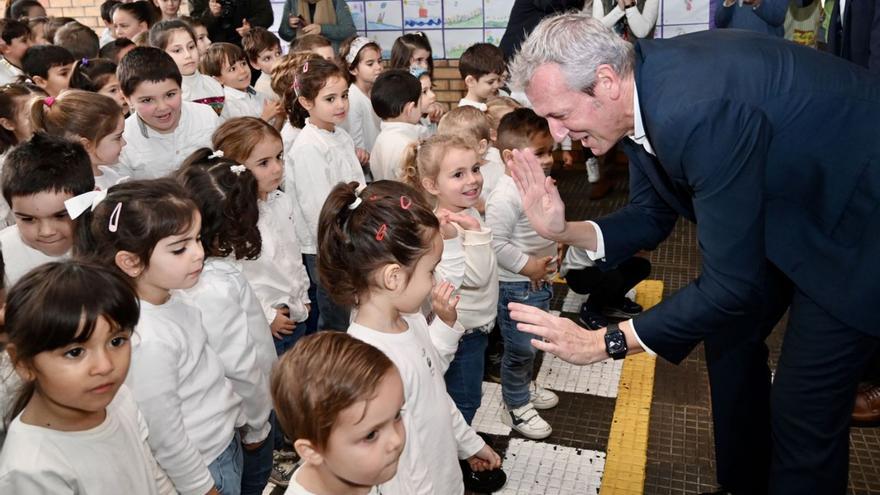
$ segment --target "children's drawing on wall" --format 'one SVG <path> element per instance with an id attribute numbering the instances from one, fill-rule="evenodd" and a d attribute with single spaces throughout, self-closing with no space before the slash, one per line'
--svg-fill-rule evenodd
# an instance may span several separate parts
<path id="1" fill-rule="evenodd" d="M 451 58 L 458 59 L 465 50 L 473 44 L 483 42 L 484 40 L 482 29 L 458 29 L 454 30 L 445 30 L 445 45 L 447 58 Z"/>
<path id="2" fill-rule="evenodd" d="M 439 28 L 443 26 L 442 17 L 442 9 L 441 0 L 403 0 L 403 5 L 404 27 L 407 29 L 414 29 Z"/>
<path id="3" fill-rule="evenodd" d="M 508 20 L 513 4 L 513 0 L 484 0 L 485 28 L 504 28 L 507 26 Z"/>
<path id="4" fill-rule="evenodd" d="M 481 3 L 470 0 L 444 0 L 444 27 L 449 28 L 483 28 L 483 11 Z M 480 38 L 482 41 L 482 32 Z"/>
<path id="5" fill-rule="evenodd" d="M 392 1 L 388 1 L 370 1 L 366 2 L 366 10 L 367 30 L 403 30 L 401 0 Z"/>
<path id="6" fill-rule="evenodd" d="M 662 4 L 663 24 L 667 27 L 674 25 L 698 24 L 704 27 L 696 30 L 708 29 L 709 19 L 709 0 L 663 0 Z M 665 31 L 664 29 L 664 37 L 671 37 Z"/>
<path id="7" fill-rule="evenodd" d="M 359 31 L 363 31 L 366 30 L 366 24 L 365 7 L 363 2 L 348 2 L 348 4 L 352 17 L 355 28 Z"/>

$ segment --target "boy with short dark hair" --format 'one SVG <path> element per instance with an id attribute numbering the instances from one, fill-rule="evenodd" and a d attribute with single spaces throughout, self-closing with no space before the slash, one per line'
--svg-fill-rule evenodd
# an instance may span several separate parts
<path id="1" fill-rule="evenodd" d="M 2 188 L 4 199 L 10 204 L 16 223 L 0 231 L 0 248 L 6 264 L 6 287 L 10 286 L 34 267 L 68 256 L 74 241 L 75 224 L 66 211 L 64 202 L 78 195 L 94 190 L 95 184 L 89 156 L 80 143 L 60 137 L 37 133 L 28 141 L 12 149 L 6 159 L 2 174 Z"/>
<path id="2" fill-rule="evenodd" d="M 54 37 L 54 44 L 65 48 L 72 54 L 75 59 L 93 59 L 98 57 L 99 49 L 99 39 L 96 33 L 90 28 L 78 22 L 75 22 L 66 24 L 57 30 Z"/>
<path id="3" fill-rule="evenodd" d="M 242 46 L 251 67 L 262 72 L 253 87 L 256 91 L 270 97 L 274 94 L 271 85 L 272 71 L 281 55 L 280 41 L 273 33 L 262 27 L 252 27 L 242 38 Z"/>
<path id="4" fill-rule="evenodd" d="M 118 65 L 123 57 L 136 46 L 133 41 L 126 38 L 117 38 L 102 46 L 99 51 L 99 57 L 107 59 L 112 61 Z"/>
<path id="5" fill-rule="evenodd" d="M 106 0 L 100 4 L 100 16 L 105 28 L 100 37 L 99 42 L 99 48 L 103 47 L 115 39 L 114 30 L 114 25 L 112 19 L 112 12 L 116 5 L 123 3 L 119 0 Z"/>
<path id="6" fill-rule="evenodd" d="M 501 368 L 502 394 L 505 407 L 501 412 L 502 422 L 528 438 L 535 440 L 544 439 L 552 433 L 551 427 L 535 410 L 554 408 L 560 399 L 552 392 L 531 383 L 536 350 L 530 343 L 531 336 L 516 329 L 516 322 L 511 319 L 508 304 L 513 301 L 548 311 L 552 295 L 552 280 L 556 272 L 557 242 L 539 236 L 531 225 L 524 211 L 521 198 L 508 169 L 488 198 L 486 208 L 486 222 L 493 232 L 492 246 L 495 251 L 499 269 L 498 323 L 504 344 Z M 497 144 L 505 161 L 510 161 L 513 150 L 533 148 L 547 174 L 552 166 L 552 151 L 554 143 L 547 121 L 536 115 L 531 109 L 524 108 L 515 110 L 503 117 L 498 129 Z"/>
<path id="7" fill-rule="evenodd" d="M 0 22 L 0 36 L 3 42 L 0 46 L 0 56 L 0 85 L 11 83 L 15 81 L 15 79 L 24 74 L 22 66 L 22 58 L 25 53 L 32 43 L 31 36 L 31 30 L 25 22 L 11 19 L 2 19 Z"/>
<path id="8" fill-rule="evenodd" d="M 41 88 L 53 97 L 57 97 L 61 92 L 69 87 L 69 81 L 75 60 L 72 54 L 65 48 L 53 45 L 36 45 L 28 48 L 22 59 L 22 68 L 27 76 L 32 80 L 35 85 Z"/>
<path id="9" fill-rule="evenodd" d="M 117 70 L 117 74 L 122 92 L 129 104 L 132 113 L 126 120 L 123 136 L 127 144 L 120 153 L 119 174 L 136 179 L 149 179 L 163 177 L 176 170 L 186 157 L 198 148 L 211 146 L 211 137 L 218 124 L 218 117 L 210 106 L 181 100 L 182 77 L 174 60 L 162 50 L 152 47 L 137 47 L 122 59 Z"/>
<path id="10" fill-rule="evenodd" d="M 280 115 L 281 107 L 277 100 L 271 100 L 263 94 L 257 92 L 250 84 L 252 75 L 246 59 L 245 53 L 241 48 L 234 44 L 222 42 L 212 44 L 201 59 L 199 68 L 202 73 L 213 78 L 220 83 L 223 87 L 225 101 L 222 116 L 227 119 L 247 116 L 261 118 L 267 122 L 275 120 L 283 124 L 283 118 L 275 119 Z"/>
<path id="11" fill-rule="evenodd" d="M 459 70 L 462 78 L 467 88 L 467 93 L 459 102 L 459 106 L 473 106 L 485 112 L 488 98 L 497 95 L 499 90 L 504 85 L 503 75 L 507 69 L 502 51 L 494 45 L 487 43 L 477 43 L 468 48 L 459 59 Z"/>
<path id="12" fill-rule="evenodd" d="M 419 124 L 421 116 L 419 101 L 421 94 L 421 85 L 418 79 L 407 71 L 396 69 L 381 72 L 374 83 L 370 98 L 374 112 L 381 118 L 380 131 L 370 155 L 371 169 L 374 180 L 398 180 L 402 174 L 401 166 L 406 148 L 412 143 L 417 142 L 420 137 L 421 128 Z"/>
<path id="13" fill-rule="evenodd" d="M 296 53 L 309 52 L 314 53 L 329 61 L 336 61 L 336 55 L 330 40 L 318 34 L 310 34 L 294 39 L 290 44 L 290 53 Z"/>

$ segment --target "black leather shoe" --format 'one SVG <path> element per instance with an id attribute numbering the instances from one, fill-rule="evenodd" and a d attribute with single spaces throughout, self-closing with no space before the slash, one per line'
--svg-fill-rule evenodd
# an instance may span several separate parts
<path id="1" fill-rule="evenodd" d="M 603 308 L 602 313 L 609 318 L 624 319 L 628 319 L 640 314 L 643 310 L 642 306 L 624 297 L 617 304 Z"/>
<path id="2" fill-rule="evenodd" d="M 579 313 L 579 321 L 582 326 L 588 330 L 598 330 L 607 326 L 609 322 L 602 314 L 591 311 L 587 308 L 586 303 L 581 305 Z"/>
<path id="3" fill-rule="evenodd" d="M 467 491 L 483 494 L 488 494 L 500 490 L 505 484 L 507 480 L 506 475 L 502 469 L 498 469 L 487 471 L 476 472 L 471 469 L 468 462 L 464 460 L 459 460 L 463 476 L 464 485 Z"/>

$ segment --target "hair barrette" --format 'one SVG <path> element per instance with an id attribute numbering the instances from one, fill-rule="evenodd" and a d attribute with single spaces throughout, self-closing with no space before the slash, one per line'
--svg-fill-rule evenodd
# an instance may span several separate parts
<path id="1" fill-rule="evenodd" d="M 411 199 L 407 196 L 403 194 L 400 198 L 400 205 L 402 209 L 407 210 L 411 207 L 413 203 Z"/>
<path id="2" fill-rule="evenodd" d="M 348 209 L 351 210 L 355 210 L 362 202 L 362 198 L 358 197 L 356 197 L 354 201 L 350 204 L 348 205 Z"/>
<path id="3" fill-rule="evenodd" d="M 88 66 L 89 64 L 89 60 L 87 57 L 83 57 L 81 60 L 81 65 L 84 66 Z"/>
<path id="4" fill-rule="evenodd" d="M 309 63 L 307 60 L 303 65 L 302 69 L 302 73 L 304 74 L 308 72 L 309 67 Z"/>
<path id="5" fill-rule="evenodd" d="M 222 158 L 224 157 L 224 153 L 222 150 L 218 149 L 210 154 L 207 158 L 209 159 Z"/>
<path id="6" fill-rule="evenodd" d="M 381 241 L 384 239 L 388 229 L 387 224 L 383 223 L 378 229 L 375 238 L 377 241 Z"/>
<path id="7" fill-rule="evenodd" d="M 50 108 L 54 104 L 56 100 L 54 97 L 50 96 L 48 96 L 43 100 L 44 105 Z"/>
<path id="8" fill-rule="evenodd" d="M 238 176 L 246 170 L 246 166 L 239 164 L 235 164 L 230 166 L 230 170 L 237 176 Z"/>
<path id="9" fill-rule="evenodd" d="M 65 207 L 71 219 L 76 219 L 82 215 L 86 210 L 94 210 L 107 196 L 107 190 L 94 190 L 79 195 L 69 199 L 64 202 Z M 118 202 L 111 213 L 107 228 L 111 232 L 117 232 L 122 206 L 122 202 Z"/>

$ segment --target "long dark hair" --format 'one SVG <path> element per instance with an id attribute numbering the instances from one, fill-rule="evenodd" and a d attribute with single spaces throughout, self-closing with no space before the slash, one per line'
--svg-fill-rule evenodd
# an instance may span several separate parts
<path id="1" fill-rule="evenodd" d="M 206 256 L 226 257 L 232 255 L 237 259 L 253 259 L 259 257 L 261 250 L 261 237 L 257 224 L 259 217 L 257 182 L 253 174 L 242 166 L 231 160 L 220 157 L 211 158 L 212 150 L 208 148 L 201 148 L 189 156 L 176 174 L 176 178 L 183 186 L 195 202 L 201 214 L 201 238 Z"/>
<path id="2" fill-rule="evenodd" d="M 103 318 L 114 328 L 132 332 L 139 319 L 139 302 L 131 285 L 112 269 L 78 260 L 69 260 L 44 264 L 32 270 L 18 281 L 10 290 L 6 301 L 5 318 L 5 329 L 8 334 L 9 344 L 14 347 L 15 365 L 31 363 L 36 355 L 75 343 L 83 343 L 89 340 L 95 329 L 99 318 Z M 35 382 L 26 382 L 18 392 L 6 420 L 7 424 L 24 409 L 35 390 Z"/>

